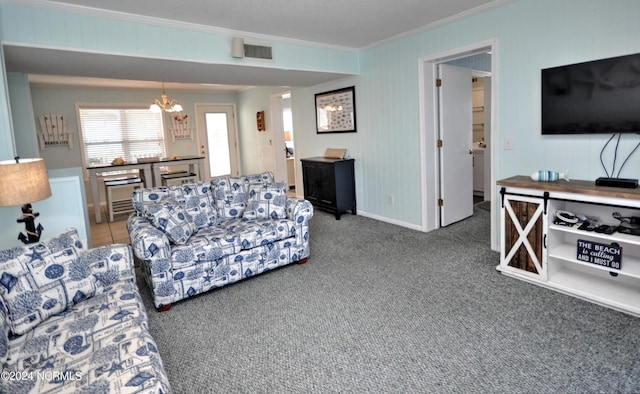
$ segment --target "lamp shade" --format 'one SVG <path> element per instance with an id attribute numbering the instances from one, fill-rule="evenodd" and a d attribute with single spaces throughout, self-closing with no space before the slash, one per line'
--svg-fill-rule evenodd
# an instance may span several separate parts
<path id="1" fill-rule="evenodd" d="M 20 205 L 44 199 L 51 196 L 51 191 L 46 166 L 44 160 L 40 158 L 34 159 L 18 159 L 14 160 L 0 161 L 0 206 L 9 206 Z"/>

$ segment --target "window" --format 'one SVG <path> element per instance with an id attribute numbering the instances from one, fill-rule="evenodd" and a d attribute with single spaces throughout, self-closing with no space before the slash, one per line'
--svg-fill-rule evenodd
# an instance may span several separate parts
<path id="1" fill-rule="evenodd" d="M 147 108 L 123 107 L 112 106 L 108 107 L 92 106 L 82 106 L 79 108 L 80 126 L 83 143 L 83 157 L 85 166 L 105 165 L 110 164 L 116 157 L 121 157 L 126 161 L 134 161 L 139 158 L 152 157 L 166 157 L 164 137 L 163 113 L 154 113 Z"/>

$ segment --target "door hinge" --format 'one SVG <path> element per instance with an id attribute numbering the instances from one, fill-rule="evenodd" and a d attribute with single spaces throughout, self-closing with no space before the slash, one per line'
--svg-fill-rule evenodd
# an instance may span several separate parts
<path id="1" fill-rule="evenodd" d="M 443 199 L 438 199 L 438 206 L 441 207 L 445 204 L 444 203 Z"/>
<path id="2" fill-rule="evenodd" d="M 442 148 L 443 146 L 443 141 L 440 139 L 438 139 L 437 142 L 437 146 L 438 148 Z"/>
<path id="3" fill-rule="evenodd" d="M 436 87 L 441 87 L 442 85 L 442 79 L 438 78 L 437 80 L 436 78 Z"/>

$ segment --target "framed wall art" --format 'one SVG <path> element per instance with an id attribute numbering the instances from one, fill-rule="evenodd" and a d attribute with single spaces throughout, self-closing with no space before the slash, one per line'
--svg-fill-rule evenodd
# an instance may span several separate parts
<path id="1" fill-rule="evenodd" d="M 351 86 L 346 88 L 315 94 L 316 118 L 317 134 L 330 133 L 357 132 L 356 123 L 355 87 Z"/>

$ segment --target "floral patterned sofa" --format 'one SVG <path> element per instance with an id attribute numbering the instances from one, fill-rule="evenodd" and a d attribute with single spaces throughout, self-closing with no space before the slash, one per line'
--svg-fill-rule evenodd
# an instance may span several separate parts
<path id="1" fill-rule="evenodd" d="M 133 257 L 129 245 L 120 244 L 85 250 L 75 229 L 69 229 L 58 237 L 21 247 L 0 251 L 0 365 L 0 393 L 170 393 L 170 387 L 155 343 L 149 331 L 146 312 L 136 285 L 133 267 Z"/>
<path id="2" fill-rule="evenodd" d="M 309 255 L 309 221 L 313 215 L 313 208 L 308 200 L 286 197 L 286 186 L 284 182 L 275 183 L 271 172 L 239 177 L 226 177 L 214 179 L 210 182 L 200 182 L 176 186 L 139 189 L 131 193 L 135 211 L 126 221 L 134 253 L 141 262 L 143 273 L 151 290 L 156 308 L 162 311 L 168 310 L 172 303 L 293 262 L 304 263 Z"/>

